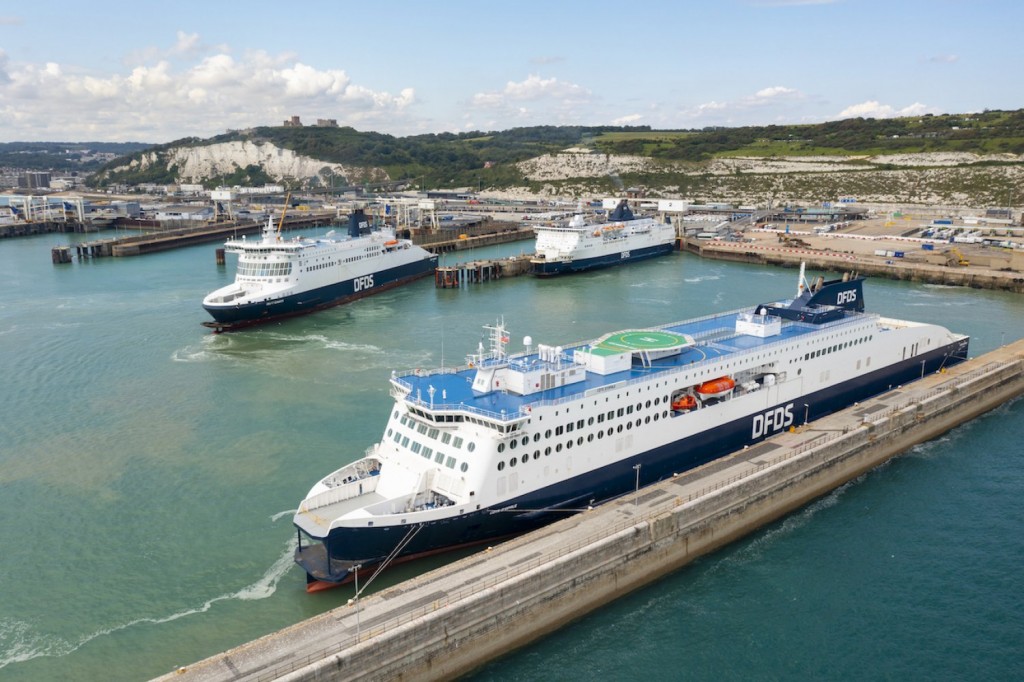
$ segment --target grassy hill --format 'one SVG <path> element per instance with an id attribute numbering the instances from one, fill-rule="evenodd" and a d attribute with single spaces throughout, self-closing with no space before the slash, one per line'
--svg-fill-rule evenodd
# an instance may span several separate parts
<path id="1" fill-rule="evenodd" d="M 399 137 L 345 127 L 263 127 L 226 133 L 209 139 L 191 138 L 137 152 L 105 165 L 94 178 L 94 184 L 176 181 L 177 169 L 169 162 L 159 162 L 173 149 L 230 142 L 268 143 L 310 158 L 368 172 L 352 172 L 338 184 L 363 182 L 364 178 L 385 176 L 423 188 L 478 187 L 485 189 L 517 188 L 571 194 L 619 190 L 624 184 L 712 200 L 742 197 L 761 200 L 834 198 L 839 194 L 886 195 L 989 203 L 1012 192 L 1024 163 L 1024 110 L 879 119 L 858 118 L 817 124 L 756 126 L 691 130 L 653 130 L 648 127 L 543 126 L 488 132 L 447 133 Z M 585 148 L 593 156 L 610 159 L 631 157 L 644 160 L 627 170 L 575 175 L 571 164 L 545 178 L 526 168 L 537 158 L 559 158 L 566 148 Z M 969 173 L 956 175 L 909 163 L 893 164 L 884 160 L 894 155 L 960 153 L 988 156 L 988 160 L 961 164 Z M 765 160 L 834 159 L 836 167 L 798 166 L 783 173 L 736 166 L 724 174 L 720 168 L 732 160 Z M 251 165 L 207 179 L 209 184 L 250 184 L 271 180 L 265 169 Z M 155 164 L 128 164 L 146 154 L 158 158 Z M 306 185 L 327 182 L 323 173 Z"/>

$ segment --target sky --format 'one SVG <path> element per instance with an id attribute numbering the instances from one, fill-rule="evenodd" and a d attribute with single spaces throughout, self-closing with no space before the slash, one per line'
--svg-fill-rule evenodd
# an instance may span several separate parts
<path id="1" fill-rule="evenodd" d="M 513 0 L 246 1 L 0 0 L 0 141 L 97 141 L 163 143 L 191 136 L 206 138 L 234 129 L 277 124 L 295 115 L 308 125 L 323 117 L 360 130 L 404 136 L 428 133 L 504 130 L 533 125 L 645 125 L 657 129 L 812 123 L 855 117 L 884 117 L 1022 108 L 1024 96 L 1024 1 L 1005 0 Z"/>

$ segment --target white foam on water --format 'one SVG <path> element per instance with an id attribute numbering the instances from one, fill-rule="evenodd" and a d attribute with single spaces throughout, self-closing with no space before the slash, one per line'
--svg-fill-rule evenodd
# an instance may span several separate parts
<path id="1" fill-rule="evenodd" d="M 276 592 L 277 584 L 293 565 L 293 556 L 298 539 L 290 537 L 282 553 L 258 580 L 234 592 L 213 597 L 197 607 L 184 609 L 163 617 L 148 617 L 132 620 L 122 624 L 104 628 L 82 637 L 76 642 L 71 642 L 55 636 L 31 633 L 32 625 L 22 621 L 0 620 L 0 655 L 0 670 L 8 665 L 43 657 L 61 657 L 71 654 L 94 639 L 139 625 L 157 625 L 174 621 L 189 616 L 209 611 L 215 603 L 228 600 L 252 601 L 268 598 Z M 274 516 L 275 520 L 291 512 L 284 511 Z"/>

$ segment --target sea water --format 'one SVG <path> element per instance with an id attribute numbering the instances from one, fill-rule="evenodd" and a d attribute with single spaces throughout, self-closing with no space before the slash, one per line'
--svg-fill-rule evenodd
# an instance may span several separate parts
<path id="1" fill-rule="evenodd" d="M 390 406 L 390 371 L 462 364 L 482 339 L 482 326 L 503 317 L 512 334 L 512 352 L 528 334 L 537 343 L 563 345 L 619 329 L 654 325 L 793 295 L 797 271 L 710 261 L 679 253 L 630 266 L 547 280 L 515 277 L 460 289 L 437 290 L 430 279 L 312 315 L 237 333 L 216 335 L 203 328 L 202 296 L 232 280 L 234 265 L 216 266 L 213 244 L 130 258 L 100 258 L 53 266 L 48 250 L 75 237 L 48 235 L 0 241 L 0 664 L 0 680 L 135 680 L 151 678 L 343 604 L 353 595 L 351 586 L 309 596 L 291 555 L 296 543 L 291 514 L 313 483 L 379 440 Z M 1024 677 L 1024 478 L 1020 440 L 1024 408 L 1016 401 L 913 450 L 780 521 L 469 675 L 480 680 L 707 679 L 1019 679 Z M 1024 336 L 1024 299 L 1012 294 L 869 279 L 864 290 L 868 309 L 885 315 L 941 324 L 972 335 L 972 356 Z M 373 584 L 377 590 L 447 559 L 398 565 Z M 530 249 L 515 243 L 483 252 L 445 255 L 446 263 Z"/>

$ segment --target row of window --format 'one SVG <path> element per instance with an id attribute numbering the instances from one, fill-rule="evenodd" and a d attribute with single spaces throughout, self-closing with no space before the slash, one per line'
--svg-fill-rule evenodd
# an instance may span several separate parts
<path id="1" fill-rule="evenodd" d="M 595 417 L 590 417 L 586 421 L 582 419 L 562 425 L 557 426 L 554 430 L 548 428 L 542 436 L 547 439 L 563 435 L 563 433 L 570 433 L 578 429 L 583 429 L 585 425 L 591 425 L 598 424 L 638 412 L 646 407 L 657 406 L 663 401 L 669 404 L 669 396 L 658 398 L 634 405 L 630 405 L 599 414 Z M 525 447 L 530 441 L 530 436 L 525 436 L 520 439 L 513 439 L 508 442 L 509 449 L 514 449 L 520 444 Z M 539 442 L 542 433 L 536 431 L 533 435 L 533 442 Z M 505 448 L 505 443 L 498 443 L 498 453 L 503 452 Z M 663 414 L 667 417 L 667 411 Z"/>
<path id="2" fill-rule="evenodd" d="M 433 447 L 424 444 L 398 431 L 388 428 L 387 435 L 403 448 L 408 448 L 410 451 L 453 470 L 458 465 L 460 470 L 464 473 L 468 471 L 468 463 L 464 461 L 460 463 L 456 458 L 439 451 L 435 451 Z M 407 415 L 402 414 L 399 421 L 402 425 L 420 434 L 456 449 L 461 449 L 465 440 L 448 432 L 441 433 L 440 429 L 418 422 Z M 475 444 L 471 441 L 466 444 L 466 449 L 469 453 L 475 450 Z M 395 410 L 395 417 L 400 414 Z"/>
<path id="3" fill-rule="evenodd" d="M 236 274 L 239 276 L 258 277 L 278 277 L 291 275 L 292 270 L 292 262 L 274 262 L 270 263 L 266 262 L 261 263 L 245 262 L 239 261 Z"/>
<path id="4" fill-rule="evenodd" d="M 599 440 L 620 433 L 624 430 L 628 431 L 635 427 L 639 428 L 643 424 L 649 424 L 652 420 L 656 422 L 661 418 L 668 418 L 668 411 L 661 411 L 645 417 L 604 429 L 599 429 L 596 433 L 591 433 L 586 436 L 578 436 L 575 440 L 569 439 L 564 444 L 560 442 L 552 446 L 545 447 L 543 454 L 548 457 L 552 452 L 559 453 L 564 449 L 568 450 L 575 446 L 581 446 L 585 439 L 587 443 L 595 441 L 595 437 Z M 507 461 L 507 466 L 514 467 L 519 463 L 526 464 L 531 458 L 531 454 L 524 454 L 520 457 L 513 457 Z M 496 468 L 499 472 L 504 470 L 506 466 L 506 461 L 499 461 Z M 538 449 L 532 453 L 532 459 L 536 460 L 540 458 L 542 452 Z M 529 438 L 523 438 L 524 446 Z M 499 444 L 499 451 L 502 450 L 503 444 Z M 535 434 L 535 441 L 539 435 L 539 434 Z"/>
<path id="5" fill-rule="evenodd" d="M 822 355 L 832 353 L 870 340 L 874 337 L 870 335 L 869 336 L 863 337 L 813 351 L 805 354 L 804 359 L 805 361 Z"/>

